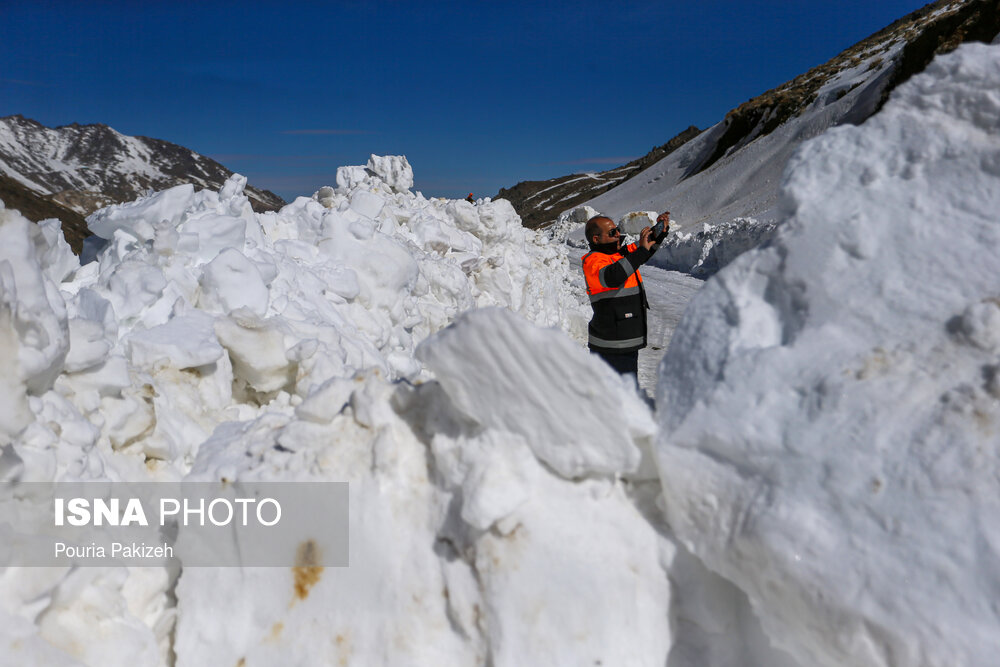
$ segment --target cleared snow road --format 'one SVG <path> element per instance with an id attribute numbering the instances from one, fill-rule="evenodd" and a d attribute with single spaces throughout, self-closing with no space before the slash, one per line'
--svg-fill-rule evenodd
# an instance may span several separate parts
<path id="1" fill-rule="evenodd" d="M 643 281 L 650 307 L 648 325 L 648 346 L 639 352 L 639 385 L 651 395 L 655 395 L 657 367 L 667 348 L 673 333 L 681 318 L 688 302 L 698 290 L 704 281 L 681 272 L 669 271 L 645 264 L 641 269 Z"/>

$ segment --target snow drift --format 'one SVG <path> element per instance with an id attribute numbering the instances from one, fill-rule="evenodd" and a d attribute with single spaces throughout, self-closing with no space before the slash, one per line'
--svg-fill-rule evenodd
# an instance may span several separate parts
<path id="1" fill-rule="evenodd" d="M 94 214 L 90 227 L 109 241 L 95 262 L 80 266 L 51 221 L 37 225 L 0 208 L 0 483 L 58 480 L 347 480 L 351 486 L 351 568 L 229 568 L 4 568 L 0 574 L 0 651 L 15 664 L 104 665 L 402 664 L 439 665 L 606 664 L 733 667 L 989 664 L 997 650 L 1000 533 L 996 530 L 1000 393 L 1000 292 L 997 288 L 1000 193 L 1000 47 L 966 46 L 900 88 L 883 111 L 863 126 L 834 129 L 796 153 L 782 193 L 783 222 L 768 247 L 745 254 L 711 279 L 690 306 L 661 367 L 655 416 L 627 382 L 587 353 L 582 343 L 588 311 L 562 246 L 522 228 L 507 202 L 430 200 L 412 191 L 412 170 L 403 157 L 375 157 L 364 167 L 343 167 L 332 185 L 275 213 L 253 214 L 237 176 L 216 193 L 183 186 Z"/>
<path id="2" fill-rule="evenodd" d="M 267 215 L 253 213 L 242 190 L 246 180 L 235 176 L 217 193 L 181 186 L 91 215 L 90 228 L 109 241 L 95 262 L 80 266 L 52 221 L 35 226 L 13 211 L 0 210 L 0 356 L 5 360 L 1 473 L 5 482 L 64 480 L 348 480 L 351 484 L 351 568 L 300 567 L 287 569 L 7 568 L 0 575 L 0 639 L 5 657 L 22 664 L 276 664 L 360 661 L 366 664 L 520 664 L 529 653 L 549 662 L 664 661 L 671 647 L 669 566 L 676 549 L 629 496 L 620 479 L 655 480 L 651 446 L 656 423 L 634 389 L 563 332 L 582 338 L 588 313 L 563 250 L 523 227 L 507 202 L 430 200 L 411 192 L 412 170 L 404 158 L 374 156 L 367 166 L 340 169 L 337 184 Z M 614 422 L 598 419 L 604 409 L 617 413 Z M 582 421 L 552 419 L 579 412 Z"/>
<path id="3" fill-rule="evenodd" d="M 1000 47 L 964 45 L 897 90 L 883 111 L 859 127 L 838 127 L 804 146 L 789 165 L 783 190 L 784 222 L 768 248 L 746 254 L 707 283 L 691 303 L 661 367 L 658 397 L 669 408 L 660 411 L 659 462 L 669 524 L 700 558 L 746 591 L 772 639 L 795 653 L 805 665 L 990 665 L 1000 647 L 1000 615 L 995 604 L 1000 578 L 998 462 L 1000 458 L 1000 258 Z"/>

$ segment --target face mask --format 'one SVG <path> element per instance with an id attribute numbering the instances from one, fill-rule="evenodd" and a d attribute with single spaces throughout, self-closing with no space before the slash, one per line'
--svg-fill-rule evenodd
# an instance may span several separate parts
<path id="1" fill-rule="evenodd" d="M 618 244 L 617 240 L 608 243 L 600 244 L 595 244 L 591 243 L 590 246 L 591 250 L 608 254 L 613 254 L 618 252 Z"/>

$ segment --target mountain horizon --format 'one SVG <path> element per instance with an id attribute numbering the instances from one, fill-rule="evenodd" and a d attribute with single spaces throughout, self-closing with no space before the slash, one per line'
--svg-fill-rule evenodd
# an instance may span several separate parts
<path id="1" fill-rule="evenodd" d="M 105 123 L 72 123 L 51 127 L 18 113 L 0 118 L 0 174 L 19 184 L 33 195 L 85 216 L 106 205 L 130 201 L 143 194 L 189 182 L 199 187 L 218 189 L 234 172 L 218 162 L 189 148 L 165 140 L 142 136 L 123 135 Z M 285 202 L 273 193 L 250 186 L 246 191 L 255 210 L 263 211 L 279 209 Z"/>
<path id="2" fill-rule="evenodd" d="M 637 210 L 672 210 L 685 230 L 706 223 L 714 225 L 748 217 L 766 219 L 773 214 L 781 172 L 797 145 L 835 124 L 859 124 L 883 107 L 891 91 L 927 66 L 933 57 L 969 41 L 989 41 L 1000 29 L 1000 16 L 988 1 L 938 0 L 900 18 L 802 74 L 731 109 L 721 121 L 701 132 L 692 126 L 663 145 L 654 147 L 647 155 L 604 172 L 580 172 L 542 181 L 525 181 L 497 193 L 509 199 L 530 228 L 546 226 L 577 206 L 588 205 L 615 218 Z"/>

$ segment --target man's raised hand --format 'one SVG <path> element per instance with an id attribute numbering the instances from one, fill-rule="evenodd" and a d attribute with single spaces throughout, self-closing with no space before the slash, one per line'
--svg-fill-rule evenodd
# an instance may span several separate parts
<path id="1" fill-rule="evenodd" d="M 647 250 L 648 251 L 652 249 L 656 242 L 652 237 L 652 228 L 648 226 L 642 229 L 639 236 L 639 246 Z"/>

